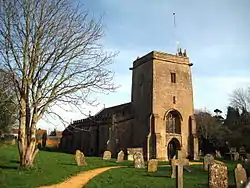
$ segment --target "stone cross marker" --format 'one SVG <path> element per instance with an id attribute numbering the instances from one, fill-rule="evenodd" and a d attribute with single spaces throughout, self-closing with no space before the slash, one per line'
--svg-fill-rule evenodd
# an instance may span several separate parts
<path id="1" fill-rule="evenodd" d="M 234 171 L 235 175 L 235 180 L 236 188 L 241 188 L 244 182 L 245 183 L 247 179 L 246 171 L 241 164 L 237 164 L 237 165 Z"/>
<path id="2" fill-rule="evenodd" d="M 206 171 L 208 171 L 209 164 L 210 165 L 214 163 L 214 158 L 211 154 L 207 154 L 204 156 L 203 163 L 203 169 Z"/>
<path id="3" fill-rule="evenodd" d="M 188 165 L 189 162 L 188 159 L 183 158 L 182 153 L 182 151 L 178 150 L 178 155 L 177 153 L 178 159 L 172 159 L 171 162 L 172 171 L 171 178 L 176 178 L 176 188 L 183 188 L 183 166 Z M 177 179 L 176 177 L 177 175 Z"/>
<path id="4" fill-rule="evenodd" d="M 105 151 L 103 155 L 103 160 L 110 160 L 111 158 L 111 152 L 109 151 Z"/>
<path id="5" fill-rule="evenodd" d="M 79 150 L 77 150 L 75 156 L 75 160 L 78 166 L 83 166 L 87 165 L 84 154 Z"/>
<path id="6" fill-rule="evenodd" d="M 178 157 L 179 156 L 177 160 L 175 155 L 171 161 L 171 170 L 172 170 L 171 174 L 171 178 L 176 178 L 176 167 L 181 161 L 181 163 L 183 166 L 183 167 L 187 165 L 189 165 L 189 160 L 182 157 L 181 153 L 178 153 Z"/>
<path id="7" fill-rule="evenodd" d="M 134 167 L 137 168 L 145 168 L 145 165 L 143 155 L 141 152 L 136 152 L 133 157 L 134 159 Z"/>
<path id="8" fill-rule="evenodd" d="M 158 167 L 158 160 L 154 159 L 150 159 L 148 162 L 148 172 L 156 172 Z"/>
<path id="9" fill-rule="evenodd" d="M 117 161 L 117 163 L 122 162 L 123 162 L 124 158 L 124 152 L 121 150 L 118 154 L 117 159 L 116 163 Z"/>
<path id="10" fill-rule="evenodd" d="M 228 188 L 228 177 L 227 166 L 226 166 L 223 164 L 213 163 L 215 164 L 211 164 L 211 166 L 209 168 L 209 188 Z"/>

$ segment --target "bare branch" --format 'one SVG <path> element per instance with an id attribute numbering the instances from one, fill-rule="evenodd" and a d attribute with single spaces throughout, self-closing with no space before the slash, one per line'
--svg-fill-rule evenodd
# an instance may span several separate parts
<path id="1" fill-rule="evenodd" d="M 115 53 L 106 53 L 100 41 L 103 36 L 102 23 L 102 19 L 96 20 L 90 17 L 87 11 L 82 11 L 82 7 L 73 3 L 69 0 L 2 0 L 0 16 L 0 67 L 11 75 L 11 81 L 18 101 L 20 134 L 19 135 L 19 144 L 21 160 L 25 163 L 27 152 L 35 154 L 34 149 L 34 142 L 37 122 L 45 115 L 52 115 L 62 120 L 64 119 L 56 112 L 50 111 L 54 105 L 63 105 L 68 104 L 76 106 L 78 110 L 82 104 L 91 103 L 90 96 L 92 92 L 107 92 L 114 91 L 115 87 L 113 83 L 113 73 L 109 70 L 109 66 L 113 61 Z"/>

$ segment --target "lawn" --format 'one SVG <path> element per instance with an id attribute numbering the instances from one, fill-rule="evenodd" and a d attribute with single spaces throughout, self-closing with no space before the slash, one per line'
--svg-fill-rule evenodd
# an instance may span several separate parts
<path id="1" fill-rule="evenodd" d="M 110 161 L 104 161 L 100 158 L 96 157 L 90 157 L 86 159 L 88 165 L 85 167 L 78 167 L 75 162 L 72 154 L 59 153 L 46 151 L 40 151 L 37 156 L 36 161 L 36 167 L 31 170 L 23 170 L 19 169 L 19 158 L 18 153 L 17 146 L 9 146 L 0 148 L 0 188 L 34 188 L 43 185 L 49 185 L 60 182 L 66 179 L 71 176 L 76 174 L 81 171 L 84 171 L 96 168 L 108 166 L 125 165 L 131 165 L 131 163 L 127 162 L 117 164 L 114 159 Z"/>
<path id="2" fill-rule="evenodd" d="M 100 175 L 93 178 L 88 184 L 85 188 L 103 188 L 101 187 L 110 188 L 152 188 L 150 187 L 157 188 L 171 188 L 175 187 L 175 179 L 170 179 L 171 170 L 169 166 L 162 166 L 164 167 L 159 167 L 157 172 L 153 173 L 149 173 L 144 169 L 135 169 L 131 167 L 127 168 L 116 169 L 112 169 Z M 184 171 L 184 188 L 204 188 L 208 187 L 208 172 L 204 172 L 202 169 L 202 165 L 192 165 L 192 172 L 188 172 Z M 235 187 L 234 182 L 233 171 L 235 164 L 230 162 L 231 163 L 227 165 L 229 170 L 229 187 Z"/>
<path id="3" fill-rule="evenodd" d="M 175 186 L 175 179 L 170 179 L 170 167 L 166 166 L 166 162 L 160 162 L 160 165 L 165 165 L 165 166 L 159 167 L 157 172 L 153 173 L 149 173 L 144 169 L 134 169 L 131 162 L 127 161 L 117 164 L 114 159 L 108 161 L 104 161 L 100 158 L 96 157 L 87 157 L 88 166 L 84 167 L 78 167 L 75 162 L 72 154 L 61 153 L 45 151 L 40 151 L 36 159 L 36 167 L 31 170 L 23 170 L 19 169 L 19 159 L 17 146 L 0 147 L 0 188 L 33 188 L 44 185 L 51 185 L 62 181 L 73 175 L 74 175 L 80 172 L 101 167 L 122 165 L 127 167 L 125 168 L 113 169 L 93 178 L 85 188 L 98 188 L 102 187 L 109 188 L 117 188 L 115 187 L 124 188 L 133 188 L 162 187 L 166 187 L 170 188 Z M 207 172 L 204 172 L 201 165 L 193 165 L 192 167 L 193 171 L 191 173 L 184 171 L 184 187 L 187 188 L 195 187 L 200 188 L 207 188 L 208 176 Z M 229 187 L 235 187 L 234 185 L 233 170 L 235 166 L 235 163 L 227 162 L 229 173 Z"/>

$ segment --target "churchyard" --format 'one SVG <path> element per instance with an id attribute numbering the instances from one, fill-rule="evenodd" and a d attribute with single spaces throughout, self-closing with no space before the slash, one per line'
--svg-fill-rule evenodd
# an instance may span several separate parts
<path id="1" fill-rule="evenodd" d="M 40 151 L 36 160 L 36 164 L 34 169 L 26 170 L 19 169 L 18 151 L 16 145 L 0 147 L 0 182 L 1 188 L 18 187 L 36 187 L 52 185 L 62 182 L 70 177 L 74 177 L 81 172 L 86 172 L 90 170 L 106 167 L 119 166 L 118 168 L 108 170 L 92 178 L 87 184 L 85 188 L 105 187 L 109 188 L 118 187 L 179 187 L 191 188 L 195 187 L 202 188 L 210 186 L 215 188 L 234 187 L 240 188 L 242 182 L 246 181 L 247 177 L 245 170 L 240 164 L 245 164 L 239 160 L 230 160 L 216 159 L 211 155 L 207 155 L 199 161 L 189 161 L 181 157 L 181 152 L 178 152 L 177 157 L 173 159 L 171 164 L 168 162 L 159 162 L 153 159 L 148 162 L 144 160 L 140 152 L 135 152 L 133 159 L 127 160 L 124 152 L 120 152 L 116 158 L 111 158 L 111 153 L 106 151 L 102 157 L 85 157 L 82 152 L 77 151 L 75 155 L 49 151 Z"/>

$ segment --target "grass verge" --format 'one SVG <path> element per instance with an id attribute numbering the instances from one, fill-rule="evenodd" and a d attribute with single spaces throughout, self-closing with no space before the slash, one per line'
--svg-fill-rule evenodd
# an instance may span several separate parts
<path id="1" fill-rule="evenodd" d="M 87 157 L 86 162 L 87 160 L 88 165 L 84 167 L 77 166 L 74 160 L 74 155 L 70 154 L 60 153 L 45 151 L 39 151 L 35 163 L 36 164 L 34 169 L 25 170 L 19 169 L 19 159 L 18 150 L 16 145 L 0 148 L 0 188 L 33 188 L 44 185 L 49 185 L 61 182 L 66 179 L 73 175 L 75 175 L 80 172 L 89 170 L 101 167 L 122 165 L 129 166 L 133 163 L 127 161 L 123 163 L 116 163 L 114 158 L 109 161 L 105 161 L 100 158 L 96 157 Z"/>

